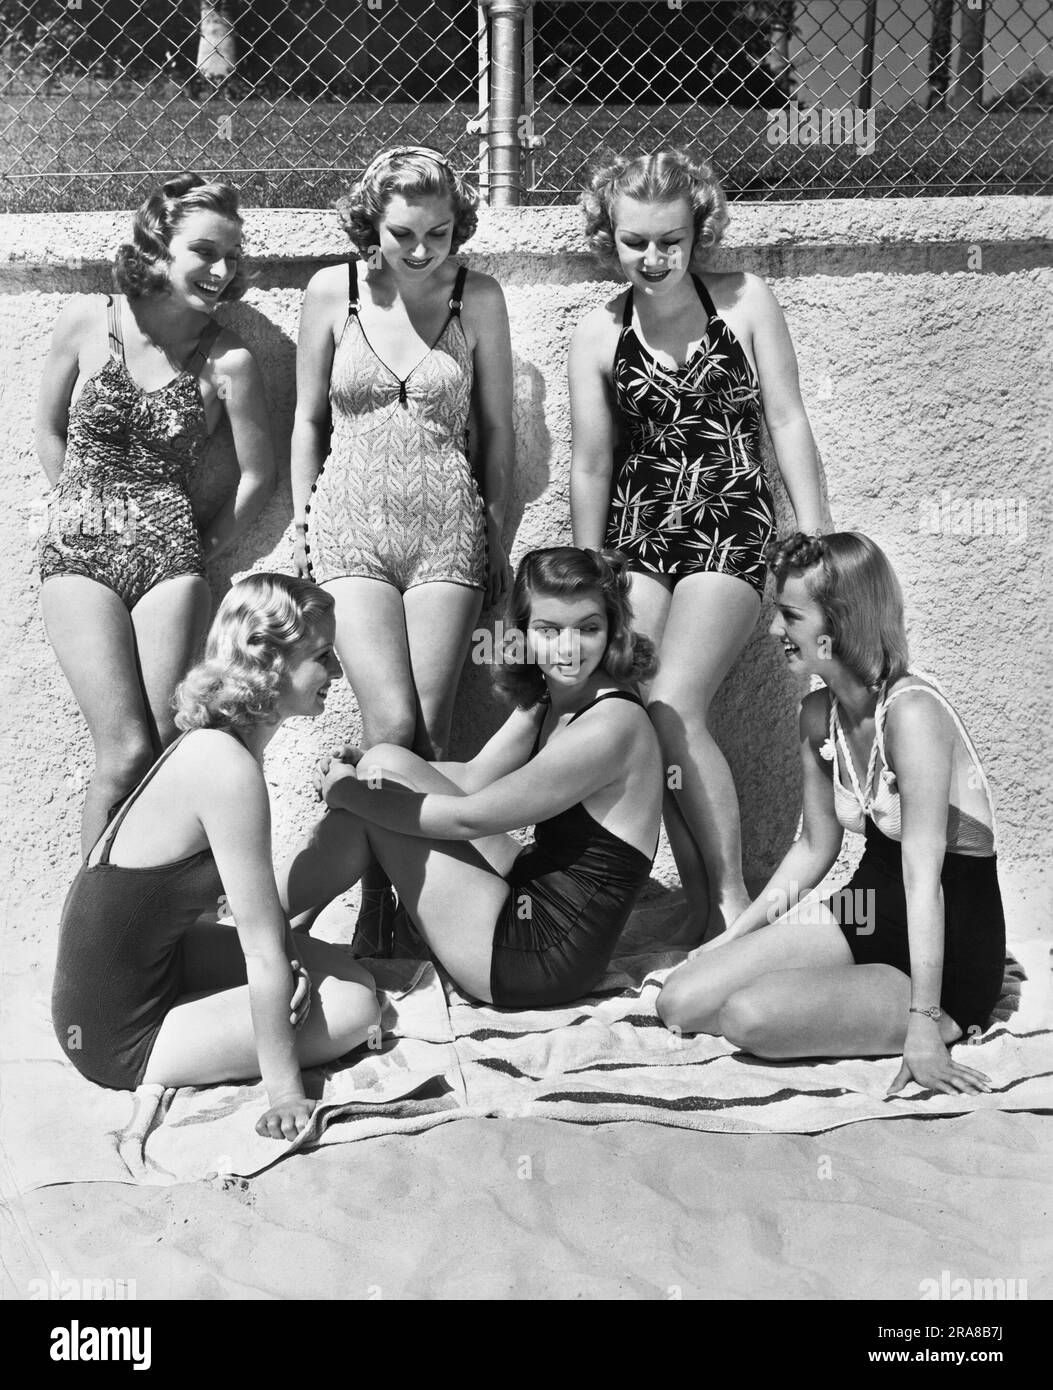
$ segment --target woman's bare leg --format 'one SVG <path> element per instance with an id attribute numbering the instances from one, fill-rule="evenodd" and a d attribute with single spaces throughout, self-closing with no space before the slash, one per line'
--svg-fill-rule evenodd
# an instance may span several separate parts
<path id="1" fill-rule="evenodd" d="M 410 588 L 404 596 L 405 621 L 412 672 L 419 714 L 412 747 L 428 761 L 443 759 L 447 756 L 455 697 L 469 647 L 471 635 L 482 608 L 482 591 L 454 583 L 430 582 Z"/>
<path id="2" fill-rule="evenodd" d="M 337 811 L 323 816 L 276 878 L 285 909 L 293 916 L 318 903 L 330 901 L 354 883 L 371 854 L 375 853 L 437 959 L 460 986 L 477 999 L 490 1002 L 490 965 L 495 924 L 510 892 L 505 877 L 522 847 L 508 835 L 496 835 L 469 842 L 431 840 L 384 830 L 348 813 Z M 407 750 L 390 746 L 372 750 L 364 757 L 415 790 L 457 794 L 462 790 L 447 776 Z"/>
<path id="3" fill-rule="evenodd" d="M 208 583 L 199 576 L 179 576 L 156 585 L 143 596 L 131 611 L 141 679 L 158 751 L 169 745 L 177 735 L 171 701 L 176 687 L 193 664 L 200 658 L 208 623 L 211 600 Z"/>
<path id="4" fill-rule="evenodd" d="M 661 666 L 650 690 L 648 708 L 660 741 L 667 770 L 679 783 L 674 792 L 685 823 L 698 849 L 708 887 L 707 937 L 723 931 L 748 906 L 750 899 L 743 879 L 740 818 L 737 797 L 730 769 L 709 728 L 709 712 L 714 696 L 751 635 L 759 612 L 759 597 L 745 582 L 725 575 L 707 573 L 687 576 L 675 588 L 660 650 Z M 677 861 L 685 889 L 692 894 L 700 879 L 697 859 L 688 854 L 688 862 Z M 690 848 L 684 836 L 672 839 L 674 853 Z M 700 915 L 703 904 L 692 904 Z"/>
<path id="5" fill-rule="evenodd" d="M 166 1086 L 201 1085 L 260 1076 L 259 1065 L 243 956 L 233 927 L 221 925 L 189 928 L 183 939 L 183 976 L 188 992 L 169 1012 L 161 1026 L 143 1081 Z M 314 995 L 307 1019 L 296 1035 L 297 1057 L 302 1068 L 330 1062 L 373 1038 L 381 1015 L 372 977 L 342 949 L 309 938 L 298 945 L 302 961 L 311 976 Z"/>
<path id="6" fill-rule="evenodd" d="M 94 744 L 95 765 L 85 798 L 81 836 L 83 853 L 86 857 L 104 830 L 111 810 L 127 796 L 150 767 L 155 756 L 150 717 L 140 679 L 134 629 L 124 602 L 107 586 L 82 576 L 64 575 L 49 579 L 42 585 L 42 609 L 46 631 L 62 669 L 85 718 Z"/>

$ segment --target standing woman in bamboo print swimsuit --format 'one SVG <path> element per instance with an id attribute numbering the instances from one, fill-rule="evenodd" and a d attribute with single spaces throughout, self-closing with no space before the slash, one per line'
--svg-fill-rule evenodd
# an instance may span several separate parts
<path id="1" fill-rule="evenodd" d="M 274 468 L 263 386 L 254 360 L 238 336 L 212 318 L 218 304 L 240 298 L 245 286 L 237 194 L 232 187 L 183 173 L 153 193 L 136 215 L 132 242 L 119 248 L 112 273 L 118 294 L 77 296 L 61 311 L 45 369 L 37 416 L 37 445 L 42 467 L 54 486 L 39 550 L 44 621 L 50 641 L 87 721 L 95 747 L 95 767 L 84 805 L 82 843 L 85 853 L 95 844 L 110 814 L 175 735 L 171 696 L 204 639 L 211 603 L 203 565 L 234 543 L 258 515 L 273 485 Z M 201 536 L 195 526 L 187 484 L 225 410 L 229 419 L 241 473 L 239 485 Z"/>
<path id="2" fill-rule="evenodd" d="M 687 899 L 685 934 L 697 939 L 722 932 L 750 902 L 743 880 L 739 810 L 730 769 L 708 728 L 709 706 L 756 624 L 765 582 L 763 550 L 773 531 L 773 503 L 760 458 L 759 433 L 762 410 L 798 522 L 803 530 L 819 531 L 821 505 L 817 453 L 799 391 L 796 358 L 780 308 L 763 280 L 750 273 L 702 273 L 699 262 L 720 237 L 728 219 L 723 193 L 709 165 L 675 149 L 617 161 L 597 171 L 582 198 L 590 247 L 630 281 L 626 290 L 585 317 L 575 332 L 569 356 L 572 423 L 571 508 L 575 545 L 593 548 L 606 545 L 627 555 L 633 574 L 632 601 L 638 627 L 659 645 L 660 670 L 647 701 L 669 770 L 679 774 L 666 801 L 665 823 Z M 629 450 L 615 471 L 615 445 L 624 431 Z"/>
<path id="3" fill-rule="evenodd" d="M 478 197 L 438 153 L 421 147 L 402 147 L 378 155 L 337 210 L 360 259 L 321 270 L 311 279 L 305 295 L 298 346 L 297 405 L 292 448 L 292 472 L 299 569 L 329 589 L 336 602 L 338 652 L 362 713 L 364 743 L 402 745 L 429 759 L 445 757 L 457 684 L 484 598 L 492 605 L 502 597 L 510 575 L 500 534 L 513 455 L 511 349 L 504 297 L 494 279 L 459 267 L 450 257 L 475 230 Z M 393 904 L 386 880 L 373 872 L 365 877 L 358 949 L 370 954 Z M 482 491 L 466 455 L 469 415 L 477 422 Z M 325 446 L 330 409 L 333 434 L 328 458 Z"/>

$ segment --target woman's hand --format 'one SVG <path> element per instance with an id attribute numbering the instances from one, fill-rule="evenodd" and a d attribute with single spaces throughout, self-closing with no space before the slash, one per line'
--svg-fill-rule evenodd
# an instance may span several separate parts
<path id="1" fill-rule="evenodd" d="M 891 1096 L 897 1093 L 912 1079 L 927 1089 L 936 1090 L 950 1095 L 986 1093 L 992 1089 L 990 1080 L 985 1074 L 963 1066 L 953 1060 L 939 1033 L 938 1025 L 931 1019 L 922 1020 L 919 1015 L 911 1015 L 901 1067 L 887 1094 Z"/>
<path id="2" fill-rule="evenodd" d="M 346 763 L 332 761 L 325 773 L 316 777 L 315 786 L 321 799 L 331 806 L 333 805 L 333 793 L 340 784 L 349 780 L 353 782 L 357 782 L 357 775 L 354 767 Z"/>
<path id="3" fill-rule="evenodd" d="M 294 1094 L 280 1098 L 268 1109 L 256 1124 L 256 1132 L 262 1137 L 291 1141 L 296 1139 L 307 1127 L 315 1108 L 316 1102 L 301 1095 Z"/>
<path id="4" fill-rule="evenodd" d="M 363 750 L 356 745 L 344 744 L 328 753 L 317 765 L 313 780 L 314 787 L 321 800 L 326 800 L 326 788 L 346 776 L 355 776 L 354 770 L 363 757 Z"/>
<path id="5" fill-rule="evenodd" d="M 312 999 L 312 986 L 310 977 L 306 969 L 298 959 L 291 959 L 290 964 L 296 980 L 294 991 L 290 1004 L 290 1022 L 294 1028 L 301 1029 L 310 1011 Z"/>
<path id="6" fill-rule="evenodd" d="M 488 529 L 488 573 L 485 600 L 486 607 L 495 607 L 502 601 L 511 583 L 511 570 L 509 561 L 500 532 L 491 525 Z"/>

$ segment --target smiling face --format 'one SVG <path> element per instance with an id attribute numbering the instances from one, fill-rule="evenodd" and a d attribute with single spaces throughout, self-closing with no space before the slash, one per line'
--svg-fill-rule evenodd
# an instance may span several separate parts
<path id="1" fill-rule="evenodd" d="M 564 597 L 538 593 L 533 596 L 527 634 L 529 660 L 536 663 L 550 688 L 568 689 L 583 686 L 600 665 L 608 643 L 608 623 L 602 594 L 597 591 Z"/>
<path id="2" fill-rule="evenodd" d="M 209 313 L 216 307 L 223 292 L 235 277 L 242 258 L 242 229 L 239 221 L 206 209 L 198 209 L 189 213 L 174 230 L 169 245 L 170 261 L 167 268 L 169 288 L 173 296 L 190 308 Z"/>
<path id="3" fill-rule="evenodd" d="M 694 241 L 694 221 L 690 202 L 686 197 L 660 203 L 643 203 L 620 195 L 613 203 L 614 241 L 621 268 L 635 289 L 650 295 L 665 294 L 675 287 L 688 272 Z"/>
<path id="4" fill-rule="evenodd" d="M 790 669 L 799 675 L 817 675 L 825 680 L 830 673 L 833 658 L 831 637 L 827 631 L 827 620 L 821 606 L 810 594 L 803 574 L 790 572 L 777 593 L 775 616 L 768 631 L 781 642 Z"/>
<path id="5" fill-rule="evenodd" d="M 389 198 L 377 227 L 378 243 L 386 265 L 400 279 L 422 280 L 431 275 L 449 255 L 455 228 L 455 215 L 449 195 L 426 197 L 409 201 L 397 193 Z"/>
<path id="6" fill-rule="evenodd" d="M 280 681 L 277 713 L 280 721 L 292 717 L 316 717 L 323 712 L 327 693 L 332 682 L 341 676 L 342 669 L 334 651 L 335 624 L 333 618 L 327 616 L 314 622 L 286 660 Z"/>

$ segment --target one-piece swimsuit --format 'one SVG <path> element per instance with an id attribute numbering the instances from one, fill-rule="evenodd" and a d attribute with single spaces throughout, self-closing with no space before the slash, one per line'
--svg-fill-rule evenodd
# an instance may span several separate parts
<path id="1" fill-rule="evenodd" d="M 171 863 L 145 867 L 125 867 L 110 863 L 112 845 L 126 817 L 148 783 L 189 734 L 184 734 L 165 750 L 104 833 L 105 841 L 97 862 L 81 866 L 63 906 L 52 998 L 52 1019 L 58 1041 L 74 1066 L 93 1083 L 117 1089 L 135 1089 L 142 1081 L 163 1019 L 186 989 L 182 979 L 181 948 L 183 934 L 205 912 L 216 907 L 223 887 L 210 847 Z"/>
<path id="2" fill-rule="evenodd" d="M 63 472 L 48 499 L 47 523 L 37 548 L 42 581 L 69 574 L 86 577 L 115 590 L 130 611 L 151 588 L 168 579 L 204 573 L 201 545 L 188 490 L 191 474 L 206 450 L 209 434 L 198 378 L 222 326 L 211 320 L 178 375 L 159 389 L 147 392 L 132 379 L 125 361 L 120 298 L 107 297 L 109 356 L 104 366 L 87 381 L 70 409 Z"/>
<path id="3" fill-rule="evenodd" d="M 559 1005 L 584 997 L 604 975 L 618 940 L 649 874 L 654 860 L 598 823 L 580 802 L 535 826 L 535 841 L 518 856 L 507 876 L 511 891 L 495 926 L 491 972 L 491 998 L 497 1007 L 525 1009 Z M 632 693 L 616 691 L 602 694 L 574 714 L 568 724 L 605 699 L 621 699 L 643 705 Z M 540 726 L 531 757 L 538 753 L 541 735 Z"/>
<path id="4" fill-rule="evenodd" d="M 388 582 L 402 591 L 422 583 L 442 581 L 483 588 L 488 567 L 483 503 L 465 451 L 473 377 L 472 355 L 459 317 L 466 270 L 459 269 L 445 324 L 431 348 L 405 378 L 399 378 L 373 349 L 360 322 L 357 267 L 350 263 L 348 316 L 334 355 L 330 391 L 333 432 L 330 453 L 313 486 L 306 512 L 306 541 L 310 574 L 320 583 L 343 577 L 364 577 Z"/>
<path id="5" fill-rule="evenodd" d="M 687 362 L 677 368 L 660 363 L 644 346 L 633 325 L 633 290 L 628 292 L 612 370 L 616 403 L 630 430 L 629 449 L 614 475 L 605 544 L 628 555 L 631 569 L 671 575 L 674 583 L 687 575 L 713 571 L 742 579 L 763 594 L 767 571 L 763 551 L 774 530 L 774 506 L 760 455 L 761 394 L 756 374 L 740 342 L 717 311 L 702 280 L 691 277 L 708 318 L 705 335 Z"/>
<path id="6" fill-rule="evenodd" d="M 888 964 L 910 976 L 908 917 L 902 860 L 902 811 L 896 776 L 885 755 L 884 726 L 890 704 L 909 691 L 921 691 L 946 707 L 970 756 L 977 781 L 984 788 L 993 825 L 990 792 L 977 752 L 955 709 L 927 675 L 927 684 L 901 685 L 889 695 L 883 687 L 875 713 L 875 734 L 864 782 L 861 786 L 841 724 L 836 698 L 831 697 L 828 739 L 823 752 L 832 761 L 835 812 L 842 827 L 865 835 L 865 852 L 849 884 L 827 901 L 857 964 Z M 944 955 L 940 1005 L 968 1036 L 986 1029 L 1002 988 L 1005 958 L 1005 921 L 997 871 L 994 834 L 990 827 L 952 803 L 948 805 L 947 846 L 940 873 L 944 907 Z M 848 771 L 848 786 L 841 777 L 841 764 Z"/>

